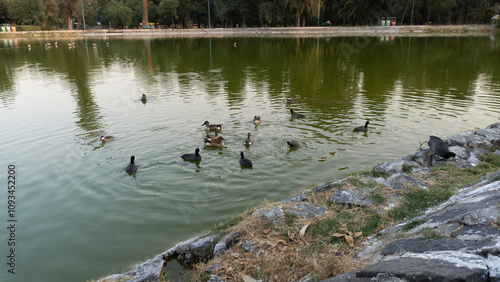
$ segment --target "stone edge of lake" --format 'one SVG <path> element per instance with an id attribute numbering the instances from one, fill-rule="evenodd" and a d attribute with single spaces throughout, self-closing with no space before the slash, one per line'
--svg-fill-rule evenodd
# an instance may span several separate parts
<path id="1" fill-rule="evenodd" d="M 348 27 L 338 26 L 316 27 L 268 27 L 246 28 L 221 28 L 199 29 L 127 29 L 113 30 L 103 29 L 99 30 L 95 29 L 83 31 L 77 30 L 24 31 L 8 32 L 0 32 L 0 38 L 98 38 L 121 37 L 125 38 L 144 37 L 234 37 L 238 36 L 245 37 L 258 36 L 256 37 L 309 36 L 313 37 L 322 36 L 422 36 L 484 36 L 493 33 L 498 33 L 500 30 L 493 25 L 412 25 L 390 26 L 362 26 Z"/>

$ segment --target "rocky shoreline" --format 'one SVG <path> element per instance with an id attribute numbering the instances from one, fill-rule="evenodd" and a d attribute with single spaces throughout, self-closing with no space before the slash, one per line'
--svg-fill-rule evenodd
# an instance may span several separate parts
<path id="1" fill-rule="evenodd" d="M 498 32 L 494 25 L 414 25 L 412 26 L 363 26 L 349 27 L 337 26 L 315 27 L 285 27 L 229 28 L 193 29 L 120 29 L 122 30 L 95 29 L 83 31 L 79 30 L 24 31 L 10 32 L 0 32 L 0 38 L 88 38 L 107 38 L 111 37 L 115 38 L 148 37 L 220 37 L 243 36 L 272 36 L 276 37 L 283 36 L 377 36 L 394 36 L 398 35 L 411 36 L 485 36 L 489 34 Z"/>
<path id="2" fill-rule="evenodd" d="M 500 155 L 500 122 L 480 130 L 470 131 L 453 136 L 445 140 L 451 152 L 455 153 L 456 158 L 444 159 L 438 156 L 429 148 L 423 149 L 397 160 L 383 163 L 375 167 L 372 171 L 357 178 L 360 187 L 352 187 L 350 178 L 325 183 L 297 195 L 248 213 L 245 217 L 254 219 L 262 226 L 265 240 L 260 240 L 250 231 L 229 227 L 222 232 L 210 232 L 183 242 L 133 268 L 126 273 L 108 276 L 98 281 L 163 281 L 167 260 L 176 259 L 189 266 L 203 260 L 202 271 L 205 279 L 193 279 L 207 281 L 259 281 L 237 269 L 236 263 L 246 254 L 260 256 L 271 253 L 284 256 L 299 241 L 306 241 L 309 231 L 308 226 L 331 215 L 334 204 L 352 207 L 376 208 L 376 213 L 383 213 L 399 205 L 412 205 L 416 203 L 402 201 L 400 197 L 404 190 L 425 191 L 436 181 L 444 177 L 443 173 L 436 173 L 431 169 L 443 166 L 456 167 L 467 173 L 477 173 L 476 167 L 483 166 L 489 167 L 489 173 L 482 175 L 479 182 L 456 189 L 456 193 L 440 204 L 426 209 L 424 213 L 388 228 L 379 227 L 374 234 L 358 240 L 354 238 L 363 236 L 346 230 L 343 234 L 334 233 L 334 237 L 345 237 L 346 241 L 341 240 L 338 244 L 353 248 L 353 259 L 345 272 L 321 278 L 313 271 L 300 276 L 300 278 L 288 281 L 326 281 L 332 282 L 349 281 L 500 281 L 500 167 L 487 163 L 487 159 Z M 290 215 L 301 222 L 296 233 L 288 234 L 286 240 L 275 240 L 270 235 L 274 230 L 283 229 Z M 376 204 L 375 187 L 366 183 L 378 183 L 395 196 L 382 206 Z M 311 201 L 319 194 L 327 195 L 327 205 L 318 205 Z M 266 281 L 287 281 L 277 273 Z M 332 258 L 342 257 L 348 253 L 337 251 Z M 314 264 L 310 259 L 305 259 L 303 265 Z M 219 258 L 229 254 L 231 259 L 223 260 Z"/>

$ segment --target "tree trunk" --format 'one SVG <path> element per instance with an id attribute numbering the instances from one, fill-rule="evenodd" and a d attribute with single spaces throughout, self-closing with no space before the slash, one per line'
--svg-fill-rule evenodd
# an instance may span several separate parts
<path id="1" fill-rule="evenodd" d="M 147 0 L 142 0 L 142 6 L 143 10 L 142 17 L 142 22 L 143 28 L 149 25 L 148 14 L 148 7 Z"/>
<path id="2" fill-rule="evenodd" d="M 72 28 L 71 19 L 69 15 L 67 19 L 68 26 L 68 30 L 72 30 Z"/>
<path id="3" fill-rule="evenodd" d="M 400 25 L 402 25 L 407 11 L 409 6 L 410 0 L 408 0 L 403 14 L 400 22 Z"/>

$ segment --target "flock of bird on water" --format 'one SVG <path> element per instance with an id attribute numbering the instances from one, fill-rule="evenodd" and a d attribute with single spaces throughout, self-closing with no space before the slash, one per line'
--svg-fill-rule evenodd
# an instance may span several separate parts
<path id="1" fill-rule="evenodd" d="M 214 134 L 208 134 L 204 139 L 204 143 L 206 147 L 223 147 L 225 139 L 221 136 L 219 134 L 222 129 L 222 124 L 210 124 L 209 121 L 205 121 L 201 126 L 205 126 L 206 130 Z M 435 136 L 430 136 L 430 140 L 428 142 L 429 147 L 434 150 L 435 153 L 442 157 L 447 159 L 451 157 L 455 157 L 455 153 L 449 151 L 448 146 L 443 140 Z M 199 153 L 200 149 L 196 148 L 194 154 L 184 154 L 180 157 L 185 161 L 200 162 L 202 158 Z M 244 154 L 241 150 L 239 163 L 242 168 L 252 168 L 253 164 L 251 160 L 245 158 Z M 135 163 L 135 156 L 131 156 L 129 165 L 124 170 L 129 174 L 136 173 L 138 169 Z M 353 129 L 353 132 L 367 132 L 369 121 L 366 121 L 364 126 L 360 126 Z M 254 143 L 251 137 L 251 133 L 248 133 L 247 138 L 243 141 L 243 145 L 250 146 Z M 298 148 L 301 144 L 297 141 L 293 140 L 285 142 L 291 148 Z M 304 114 L 296 113 L 290 108 L 291 118 L 305 118 Z M 113 140 L 113 136 L 101 136 L 99 141 L 108 142 Z M 253 123 L 257 125 L 261 123 L 261 116 L 254 116 Z M 293 99 L 289 97 L 285 100 L 287 104 L 293 104 L 297 102 Z M 147 96 L 142 94 L 141 100 L 144 104 L 147 100 Z"/>

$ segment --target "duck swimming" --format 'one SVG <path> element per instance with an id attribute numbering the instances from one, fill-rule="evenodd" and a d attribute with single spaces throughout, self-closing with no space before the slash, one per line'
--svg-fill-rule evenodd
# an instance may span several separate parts
<path id="1" fill-rule="evenodd" d="M 105 142 L 112 141 L 114 137 L 112 136 L 101 136 L 100 139 L 100 141 Z"/>
<path id="2" fill-rule="evenodd" d="M 368 128 L 367 129 L 369 122 L 370 121 L 366 121 L 365 125 L 364 126 L 360 126 L 353 129 L 354 132 L 366 132 Z"/>
<path id="3" fill-rule="evenodd" d="M 457 155 L 454 153 L 449 151 L 448 145 L 441 139 L 438 137 L 434 136 L 430 136 L 430 140 L 428 142 L 429 147 L 434 150 L 435 153 L 442 157 L 447 159 L 451 157 L 455 157 Z"/>
<path id="4" fill-rule="evenodd" d="M 294 140 L 290 141 L 288 141 L 286 142 L 289 147 L 292 148 L 298 148 L 300 146 L 299 142 L 298 142 Z"/>
<path id="5" fill-rule="evenodd" d="M 293 113 L 295 112 L 291 109 L 290 108 L 291 117 L 294 118 L 303 118 L 306 116 L 302 114 Z"/>
<path id="6" fill-rule="evenodd" d="M 209 142 L 205 141 L 205 146 L 210 147 L 223 147 L 224 145 L 223 140 L 226 140 L 221 136 L 217 136 L 219 137 L 215 140 Z"/>
<path id="7" fill-rule="evenodd" d="M 143 102 L 147 102 L 147 96 L 144 94 L 142 94 L 141 101 Z"/>
<path id="8" fill-rule="evenodd" d="M 240 166 L 245 167 L 251 167 L 253 166 L 252 162 L 248 159 L 247 159 L 244 157 L 244 153 L 242 152 L 240 152 L 240 155 L 241 157 L 239 161 Z"/>
<path id="9" fill-rule="evenodd" d="M 253 123 L 256 124 L 260 124 L 261 122 L 261 117 L 259 116 L 254 116 Z"/>
<path id="10" fill-rule="evenodd" d="M 206 142 L 210 142 L 218 140 L 218 135 L 220 131 L 217 129 L 215 130 L 213 135 L 210 135 L 210 134 L 205 137 L 204 141 Z"/>
<path id="11" fill-rule="evenodd" d="M 220 132 L 222 125 L 220 124 L 212 124 L 212 125 L 208 122 L 210 121 L 205 121 L 202 125 L 202 126 L 206 126 L 206 129 L 210 131 L 212 131 L 219 130 Z"/>
<path id="12" fill-rule="evenodd" d="M 243 143 L 245 146 L 249 146 L 253 144 L 253 140 L 250 138 L 251 134 L 249 133 L 248 132 L 247 139 L 244 140 Z"/>
<path id="13" fill-rule="evenodd" d="M 181 156 L 182 159 L 186 161 L 201 161 L 201 155 L 199 153 L 200 149 L 198 148 L 196 148 L 194 154 L 185 154 Z"/>
<path id="14" fill-rule="evenodd" d="M 293 98 L 288 97 L 286 101 L 289 105 L 290 104 L 296 103 L 296 100 L 292 99 Z"/>
<path id="15" fill-rule="evenodd" d="M 131 156 L 130 163 L 126 168 L 127 169 L 125 169 L 128 174 L 132 174 L 136 172 L 138 168 L 137 167 L 135 164 L 135 156 Z"/>

